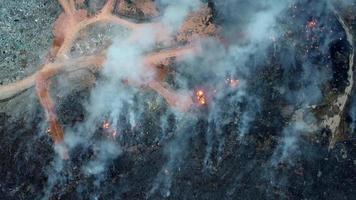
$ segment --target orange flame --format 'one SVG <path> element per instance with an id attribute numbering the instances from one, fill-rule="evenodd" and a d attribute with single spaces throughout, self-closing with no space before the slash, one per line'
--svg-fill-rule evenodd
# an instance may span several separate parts
<path id="1" fill-rule="evenodd" d="M 315 28 L 317 25 L 317 21 L 316 20 L 312 20 L 307 23 L 307 27 L 311 29 Z"/>
<path id="2" fill-rule="evenodd" d="M 104 130 L 104 134 L 108 137 L 112 139 L 115 139 L 116 138 L 118 134 L 117 130 L 113 129 L 115 128 L 110 127 L 110 123 L 108 121 L 104 121 L 102 127 Z"/>
<path id="3" fill-rule="evenodd" d="M 110 125 L 108 121 L 104 121 L 103 123 L 103 127 L 102 125 L 103 129 L 109 129 L 110 127 Z"/>
<path id="4" fill-rule="evenodd" d="M 198 90 L 196 93 L 196 98 L 199 104 L 201 105 L 205 105 L 206 103 L 206 99 L 205 94 L 203 90 Z"/>

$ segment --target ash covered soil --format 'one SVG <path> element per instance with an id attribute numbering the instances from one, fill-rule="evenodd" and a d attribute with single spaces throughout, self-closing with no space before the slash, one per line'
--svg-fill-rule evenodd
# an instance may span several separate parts
<path id="1" fill-rule="evenodd" d="M 345 1 L 332 1 L 335 10 L 331 9 L 326 1 L 293 1 L 275 17 L 276 21 L 272 26 L 279 31 L 265 37 L 255 25 L 263 26 L 264 21 L 249 26 L 255 14 L 266 8 L 257 1 L 228 0 L 223 1 L 209 1 L 208 5 L 213 11 L 213 21 L 221 28 L 222 48 L 215 48 L 216 43 L 208 41 L 205 55 L 194 62 L 174 64 L 167 81 L 174 88 L 184 87 L 180 84 L 184 79 L 186 87 L 193 90 L 198 87 L 212 92 L 220 83 L 215 66 L 229 65 L 235 70 L 226 76 L 240 79 L 241 87 L 220 91 L 219 95 L 209 98 L 207 105 L 193 108 L 188 114 L 177 113 L 170 108 L 164 100 L 152 91 L 140 91 L 133 94 L 132 98 L 120 100 L 123 105 L 110 121 L 110 128 L 106 128 L 105 119 L 110 119 L 112 112 L 108 111 L 98 120 L 89 128 L 83 126 L 90 116 L 94 85 L 87 85 L 61 92 L 61 75 L 52 86 L 52 95 L 56 97 L 56 110 L 70 140 L 78 141 L 69 151 L 70 160 L 59 159 L 47 130 L 46 116 L 32 88 L 9 100 L 0 102 L 0 199 L 356 199 L 356 98 L 350 73 L 354 74 L 354 55 L 355 36 L 355 4 L 340 4 Z M 0 2 L 0 84 L 5 85 L 20 79 L 38 70 L 52 42 L 52 24 L 62 10 L 56 1 L 34 0 L 20 1 L 6 0 Z M 336 113 L 341 117 L 340 125 L 333 131 L 323 122 Z M 343 111 L 335 103 L 352 86 Z M 100 74 L 89 74 L 97 79 L 98 86 L 108 78 Z M 74 133 L 93 132 L 84 142 Z M 145 20 L 138 8 L 134 13 L 138 20 Z M 243 35 L 250 33 L 246 27 L 252 27 L 255 34 L 251 37 Z M 220 49 L 229 49 L 228 53 L 220 55 Z M 270 2 L 274 5 L 278 4 L 278 0 Z M 189 68 L 196 69 L 193 74 Z"/>

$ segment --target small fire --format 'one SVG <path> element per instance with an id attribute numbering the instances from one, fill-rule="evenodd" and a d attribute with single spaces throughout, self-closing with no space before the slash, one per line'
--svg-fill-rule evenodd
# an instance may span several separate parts
<path id="1" fill-rule="evenodd" d="M 317 25 L 317 21 L 316 20 L 312 20 L 307 23 L 307 27 L 311 29 L 315 28 Z"/>
<path id="2" fill-rule="evenodd" d="M 117 136 L 118 135 L 117 130 L 114 129 L 110 127 L 110 123 L 108 121 L 104 121 L 102 127 L 104 130 L 104 134 L 108 136 L 110 138 L 115 139 Z"/>
<path id="3" fill-rule="evenodd" d="M 198 90 L 196 93 L 196 98 L 199 104 L 201 105 L 205 105 L 206 103 L 206 99 L 205 94 L 203 90 Z"/>
<path id="4" fill-rule="evenodd" d="M 108 121 L 104 121 L 103 126 L 102 125 L 103 129 L 109 129 L 110 127 L 110 125 Z"/>

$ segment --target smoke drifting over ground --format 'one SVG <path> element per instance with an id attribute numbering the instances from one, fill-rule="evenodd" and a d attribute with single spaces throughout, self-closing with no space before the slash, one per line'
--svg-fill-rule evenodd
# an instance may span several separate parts
<path id="1" fill-rule="evenodd" d="M 219 199 L 352 199 L 356 194 L 352 187 L 353 178 L 348 178 L 355 165 L 354 143 L 341 142 L 336 144 L 336 150 L 329 150 L 330 132 L 320 124 L 321 116 L 333 97 L 341 93 L 349 84 L 345 78 L 349 62 L 345 59 L 352 49 L 346 38 L 346 34 L 331 9 L 332 4 L 328 1 L 288 0 L 247 1 L 243 0 L 215 0 L 207 2 L 198 0 L 155 0 L 160 15 L 152 18 L 155 23 L 160 22 L 169 28 L 168 35 L 173 37 L 180 33 L 180 27 L 191 14 L 198 11 L 204 5 L 214 10 L 211 21 L 219 26 L 216 36 L 203 36 L 193 33 L 191 46 L 197 46 L 197 50 L 188 55 L 167 61 L 170 67 L 165 73 L 168 87 L 189 95 L 194 101 L 194 105 L 186 112 L 170 106 L 166 99 L 147 89 L 147 85 L 159 76 L 158 72 L 145 65 L 145 56 L 155 50 L 184 45 L 188 42 L 167 41 L 165 37 L 157 45 L 156 38 L 161 29 L 146 26 L 132 36 L 130 30 L 117 26 L 112 34 L 113 39 L 107 50 L 107 58 L 104 69 L 97 76 L 98 80 L 90 90 L 63 92 L 64 97 L 58 109 L 76 118 L 61 116 L 66 131 L 64 141 L 71 159 L 64 161 L 51 148 L 42 126 L 33 129 L 42 130 L 32 142 L 17 141 L 21 133 L 0 141 L 19 146 L 26 144 L 43 145 L 46 151 L 36 150 L 43 159 L 25 154 L 19 149 L 15 159 L 33 160 L 46 170 L 39 172 L 44 178 L 36 183 L 26 180 L 26 174 L 20 174 L 18 180 L 8 184 L 13 190 L 5 198 L 18 197 L 23 186 L 17 186 L 24 180 L 23 185 L 30 185 L 30 198 L 41 199 L 61 198 L 66 199 Z M 355 98 L 350 102 L 351 133 L 355 132 L 356 107 Z M 340 192 L 336 192 L 337 184 L 344 183 Z M 20 171 L 25 165 L 16 163 Z M 352 1 L 341 1 L 349 6 Z M 63 154 L 64 149 L 54 149 Z M 59 77 L 59 83 L 67 81 Z M 9 125 L 6 131 L 15 129 Z M 13 179 L 11 174 L 5 179 Z"/>

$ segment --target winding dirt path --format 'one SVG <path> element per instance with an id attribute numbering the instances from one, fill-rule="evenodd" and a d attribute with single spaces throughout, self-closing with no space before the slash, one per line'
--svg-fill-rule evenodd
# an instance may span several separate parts
<path id="1" fill-rule="evenodd" d="M 352 51 L 350 54 L 349 58 L 349 62 L 348 79 L 349 84 L 345 89 L 342 95 L 338 96 L 337 98 L 332 105 L 333 107 L 337 107 L 338 108 L 338 112 L 331 116 L 324 116 L 324 120 L 321 123 L 323 127 L 328 127 L 331 131 L 332 134 L 329 146 L 329 148 L 333 148 L 335 144 L 337 139 L 337 135 L 340 134 L 339 129 L 341 123 L 342 117 L 344 114 L 346 106 L 351 96 L 351 92 L 353 91 L 354 83 L 354 62 L 355 50 L 353 34 L 352 34 L 350 29 L 346 24 L 341 15 L 333 8 L 333 11 L 339 22 L 342 26 L 346 33 L 348 43 L 351 45 Z"/>

